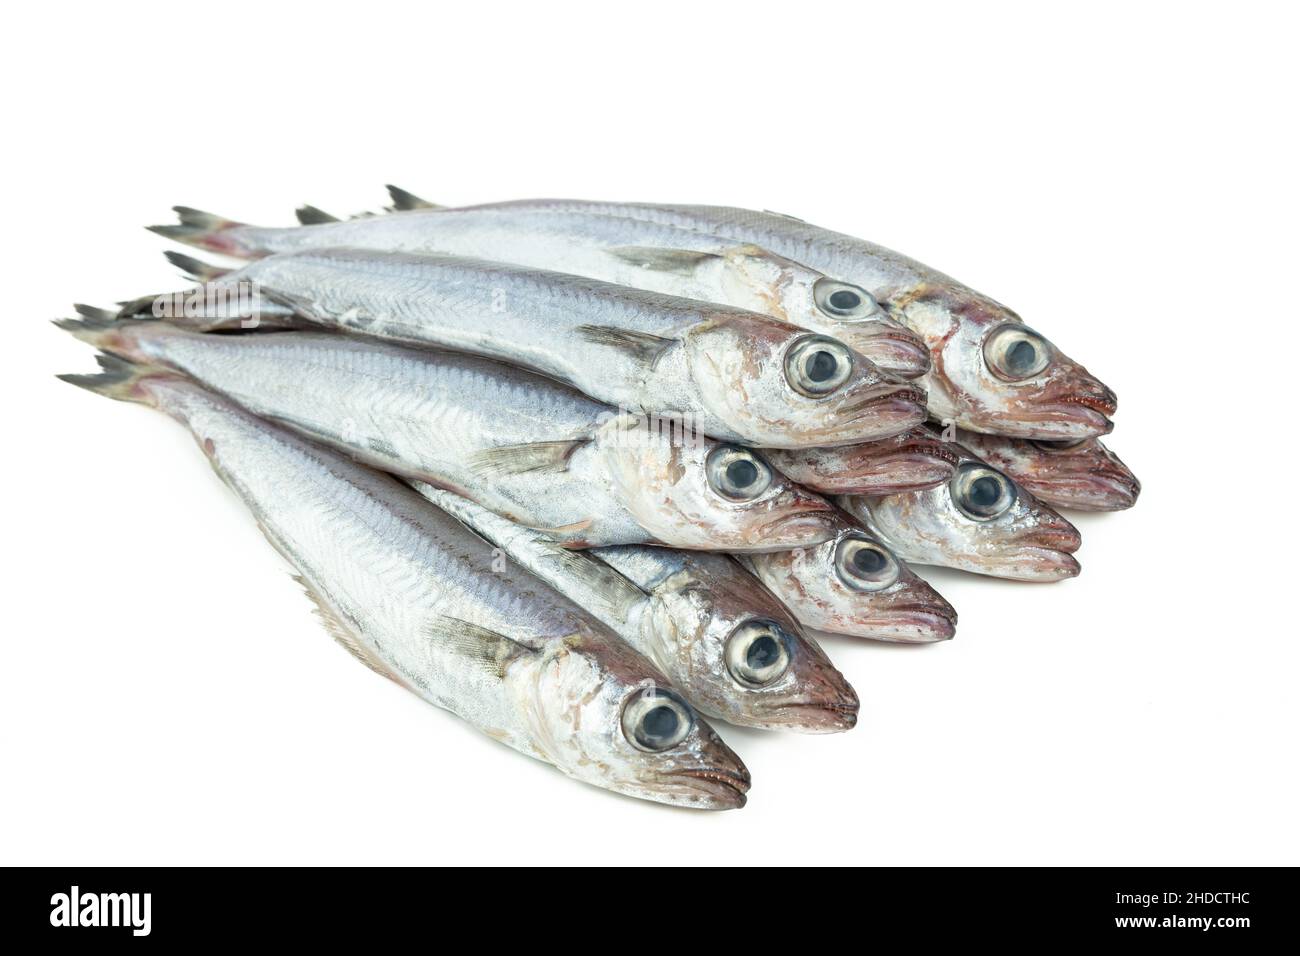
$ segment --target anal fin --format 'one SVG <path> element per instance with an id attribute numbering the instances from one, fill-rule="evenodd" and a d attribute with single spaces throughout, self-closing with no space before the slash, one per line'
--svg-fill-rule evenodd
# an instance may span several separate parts
<path id="1" fill-rule="evenodd" d="M 315 611 L 327 631 L 334 640 L 364 665 L 375 672 L 401 685 L 406 686 L 406 682 L 375 654 L 362 644 L 356 635 L 354 627 L 348 624 L 332 604 L 301 575 L 294 573 L 293 577 L 302 587 L 315 606 Z"/>

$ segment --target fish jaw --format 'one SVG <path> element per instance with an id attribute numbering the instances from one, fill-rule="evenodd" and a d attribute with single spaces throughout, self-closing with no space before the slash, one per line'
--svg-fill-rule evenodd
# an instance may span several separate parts
<path id="1" fill-rule="evenodd" d="M 1047 364 L 1040 372 L 1023 380 L 1009 381 L 991 367 L 984 347 L 993 333 L 1007 326 L 1026 328 L 1016 314 L 997 303 L 972 293 L 925 287 L 894 299 L 892 308 L 902 321 L 925 340 L 931 352 L 932 368 L 922 380 L 929 394 L 931 415 L 943 421 L 951 421 L 968 430 L 1030 439 L 1072 441 L 1109 434 L 1118 402 L 1114 392 L 1049 341 L 1041 340 L 1048 353 Z"/>
<path id="2" fill-rule="evenodd" d="M 955 633 L 957 613 L 945 599 L 900 561 L 897 580 L 877 591 L 852 587 L 837 569 L 836 557 L 845 541 L 869 541 L 882 545 L 878 537 L 858 528 L 846 528 L 834 539 L 816 547 L 773 554 L 747 556 L 746 564 L 791 610 L 805 628 L 819 634 L 832 634 L 901 643 L 931 643 L 951 639 Z"/>
<path id="3" fill-rule="evenodd" d="M 1009 475 L 1038 498 L 1053 506 L 1084 511 L 1118 511 L 1133 507 L 1140 493 L 1140 482 L 1124 462 L 1099 440 L 1089 439 L 1076 443 L 1049 443 L 961 432 L 959 440 L 971 445 L 983 458 Z"/>
<path id="4" fill-rule="evenodd" d="M 701 402 L 711 414 L 751 445 L 776 448 L 842 445 L 892 436 L 926 420 L 925 394 L 919 385 L 890 376 L 837 340 L 831 347 L 844 350 L 844 360 L 852 366 L 844 382 L 828 394 L 815 396 L 798 392 L 788 377 L 787 360 L 792 350 L 812 337 L 814 333 L 773 322 L 727 315 L 694 329 L 684 337 L 684 355 Z"/>
<path id="5" fill-rule="evenodd" d="M 904 561 L 943 566 L 985 575 L 1032 582 L 1053 582 L 1079 575 L 1081 568 L 1073 553 L 1081 546 L 1080 533 L 1070 522 L 1017 484 L 1014 501 L 1003 514 L 984 520 L 974 519 L 960 509 L 954 499 L 953 482 L 930 489 L 878 497 L 848 496 L 838 499 L 840 505 L 888 544 Z M 974 454 L 954 443 L 961 456 L 961 464 L 987 465 Z"/>
<path id="6" fill-rule="evenodd" d="M 932 487 L 947 481 L 954 473 L 957 457 L 948 447 L 925 428 L 915 428 L 888 439 L 833 448 L 775 449 L 767 453 L 776 466 L 795 481 L 822 493 L 880 495 Z"/>
<path id="7" fill-rule="evenodd" d="M 622 504 L 655 542 L 684 549 L 745 552 L 777 550 L 816 543 L 831 536 L 842 519 L 827 500 L 798 486 L 754 455 L 757 465 L 771 473 L 771 481 L 763 492 L 750 500 L 728 500 L 710 485 L 708 462 L 710 454 L 724 445 L 698 435 L 669 435 L 643 427 L 634 420 L 629 428 L 612 421 L 599 430 L 595 448 Z"/>

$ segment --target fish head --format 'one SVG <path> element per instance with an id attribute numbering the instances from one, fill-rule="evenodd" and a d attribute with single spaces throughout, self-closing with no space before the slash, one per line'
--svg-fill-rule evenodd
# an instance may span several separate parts
<path id="1" fill-rule="evenodd" d="M 756 317 L 719 313 L 714 320 L 697 326 L 682 338 L 691 378 L 706 409 L 748 442 L 767 447 L 797 447 L 846 444 L 886 437 L 922 422 L 926 416 L 924 391 L 885 372 L 835 338 Z"/>
<path id="2" fill-rule="evenodd" d="M 774 449 L 766 452 L 773 463 L 795 481 L 827 494 L 887 494 L 919 488 L 933 487 L 948 480 L 954 472 L 957 458 L 945 442 L 924 427 L 917 427 L 887 439 L 830 448 Z"/>
<path id="3" fill-rule="evenodd" d="M 924 381 L 930 395 L 931 414 L 972 430 L 1025 438 L 1071 441 L 1109 433 L 1117 403 L 1116 394 L 1041 334 L 1025 325 L 1018 315 L 999 304 L 975 294 L 927 287 L 895 308 L 929 344 L 933 366 Z"/>
<path id="4" fill-rule="evenodd" d="M 902 643 L 929 643 L 953 638 L 958 615 L 951 605 L 926 582 L 911 571 L 879 538 L 858 527 L 846 527 L 832 539 L 817 546 L 778 553 L 755 555 L 747 559 L 758 575 L 793 610 L 803 624 L 818 631 Z"/>
<path id="5" fill-rule="evenodd" d="M 916 378 L 930 369 L 929 350 L 920 338 L 891 317 L 868 291 L 859 286 L 833 279 L 814 269 L 751 244 L 731 248 L 722 256 L 727 266 L 722 278 L 730 302 L 747 302 L 754 311 L 779 318 L 786 323 L 822 333 L 838 339 L 883 370 L 903 378 Z"/>
<path id="6" fill-rule="evenodd" d="M 704 550 L 750 552 L 787 548 L 820 541 L 832 534 L 840 518 L 827 500 L 793 483 L 753 450 L 715 441 L 694 433 L 670 434 L 641 418 L 629 426 L 612 423 L 601 431 L 597 446 L 624 507 L 660 544 Z"/>
<path id="7" fill-rule="evenodd" d="M 847 509 L 909 560 L 957 568 L 987 575 L 1030 581 L 1054 581 L 1078 575 L 1080 567 L 1073 555 L 1081 544 L 1080 534 L 1071 523 L 1002 473 L 954 443 L 962 458 L 952 479 L 936 488 L 877 497 L 861 496 L 841 499 Z"/>
<path id="8" fill-rule="evenodd" d="M 532 737 L 548 760 L 569 775 L 601 787 L 635 797 L 680 806 L 704 809 L 730 809 L 744 806 L 751 778 L 743 763 L 650 662 L 612 633 L 580 632 L 549 644 L 527 671 L 525 710 L 532 725 Z"/>
<path id="9" fill-rule="evenodd" d="M 1016 482 L 1039 498 L 1055 506 L 1087 511 L 1114 511 L 1127 509 L 1135 504 L 1141 488 L 1139 481 L 1130 469 L 1098 439 L 1059 442 L 1005 438 L 1000 436 L 962 435 L 962 441 L 970 440 L 986 461 L 1015 476 Z"/>
<path id="10" fill-rule="evenodd" d="M 687 556 L 680 570 L 654 588 L 648 639 L 654 642 L 669 674 L 691 689 L 692 699 L 701 710 L 738 725 L 813 733 L 845 731 L 855 726 L 860 703 L 854 690 L 817 644 L 806 636 L 790 614 L 756 579 L 733 560 L 723 555 L 700 554 Z"/>

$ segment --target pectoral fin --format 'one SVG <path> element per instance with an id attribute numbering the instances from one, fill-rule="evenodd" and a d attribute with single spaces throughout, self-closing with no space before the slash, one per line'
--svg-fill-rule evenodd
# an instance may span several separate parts
<path id="1" fill-rule="evenodd" d="M 588 341 L 618 349 L 638 362 L 653 368 L 669 348 L 677 344 L 677 340 L 637 331 L 604 326 L 582 325 L 575 330 Z"/>
<path id="2" fill-rule="evenodd" d="M 486 477 L 498 477 L 531 473 L 562 472 L 568 467 L 569 460 L 576 450 L 590 440 L 585 438 L 570 440 L 550 441 L 501 446 L 479 452 L 470 457 L 469 464 L 476 472 Z"/>
<path id="3" fill-rule="evenodd" d="M 438 616 L 427 625 L 424 632 L 427 637 L 489 674 L 498 678 L 502 677 L 512 662 L 523 657 L 538 653 L 536 650 L 492 629 L 449 616 Z"/>
<path id="4" fill-rule="evenodd" d="M 634 246 L 610 247 L 607 252 L 623 262 L 652 271 L 689 275 L 695 271 L 700 265 L 710 260 L 720 258 L 719 253 L 690 250 Z"/>

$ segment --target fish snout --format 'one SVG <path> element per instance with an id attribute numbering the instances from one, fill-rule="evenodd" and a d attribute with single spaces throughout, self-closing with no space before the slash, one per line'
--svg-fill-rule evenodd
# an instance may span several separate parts
<path id="1" fill-rule="evenodd" d="M 861 329 L 854 337 L 853 342 L 858 351 L 884 371 L 906 379 L 917 378 L 930 370 L 931 360 L 929 349 L 920 338 L 892 320 L 873 322 L 870 327 Z"/>

